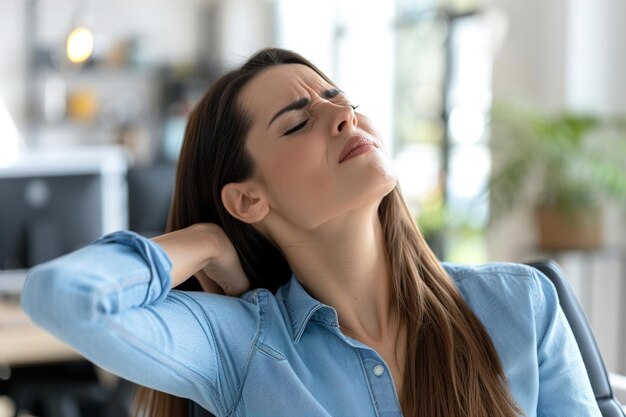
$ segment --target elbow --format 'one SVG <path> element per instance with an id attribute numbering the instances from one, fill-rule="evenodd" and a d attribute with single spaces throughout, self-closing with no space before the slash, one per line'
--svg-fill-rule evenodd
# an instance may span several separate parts
<path id="1" fill-rule="evenodd" d="M 23 287 L 20 302 L 22 308 L 34 323 L 56 334 L 65 328 L 69 328 L 93 319 L 93 295 L 96 289 L 89 285 L 90 278 L 83 272 L 82 274 L 57 264 L 54 260 L 32 268 L 28 273 Z"/>
<path id="2" fill-rule="evenodd" d="M 49 299 L 48 295 L 52 283 L 50 278 L 51 273 L 50 268 L 46 268 L 45 264 L 33 267 L 28 272 L 22 289 L 20 301 L 22 310 L 36 323 L 40 323 L 40 317 L 45 317 L 45 312 L 48 306 L 42 305 L 47 303 Z"/>

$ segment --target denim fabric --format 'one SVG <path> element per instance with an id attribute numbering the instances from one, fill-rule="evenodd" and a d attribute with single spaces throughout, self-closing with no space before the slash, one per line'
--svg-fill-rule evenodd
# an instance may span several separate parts
<path id="1" fill-rule="evenodd" d="M 172 290 L 170 277 L 171 261 L 159 245 L 132 232 L 119 231 L 104 236 L 85 247 L 31 269 L 23 288 L 22 305 L 33 321 L 72 346 L 94 363 L 131 381 L 195 401 L 218 416 L 401 416 L 401 410 L 389 369 L 377 351 L 341 333 L 335 309 L 312 298 L 294 276 L 274 294 L 264 289 L 248 291 L 240 297 Z M 529 417 L 581 417 L 600 416 L 578 348 L 558 302 L 556 291 L 550 281 L 538 271 L 522 265 L 494 263 L 481 266 L 444 265 L 470 307 L 486 327 L 499 353 L 514 397 Z"/>

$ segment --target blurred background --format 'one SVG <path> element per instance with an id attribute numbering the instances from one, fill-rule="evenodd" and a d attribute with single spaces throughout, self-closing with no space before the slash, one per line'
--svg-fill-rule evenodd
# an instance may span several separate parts
<path id="1" fill-rule="evenodd" d="M 0 0 L 0 417 L 13 414 L 47 416 L 123 416 L 130 387 L 100 369 L 88 365 L 71 349 L 34 328 L 18 308 L 19 293 L 27 268 L 80 247 L 107 232 L 128 228 L 149 237 L 163 233 L 187 114 L 215 79 L 264 46 L 280 46 L 298 51 L 327 73 L 380 129 L 413 214 L 440 259 L 453 262 L 524 261 L 540 258 L 554 258 L 564 267 L 591 324 L 615 385 L 626 372 L 626 307 L 625 197 L 626 193 L 626 70 L 625 27 L 626 3 L 619 0 L 525 0 L 318 0 L 314 2 L 275 0 Z"/>

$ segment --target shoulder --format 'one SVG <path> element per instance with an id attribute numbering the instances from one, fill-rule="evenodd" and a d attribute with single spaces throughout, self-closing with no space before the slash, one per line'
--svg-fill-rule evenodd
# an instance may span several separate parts
<path id="1" fill-rule="evenodd" d="M 487 304 L 497 305 L 504 309 L 513 310 L 524 307 L 535 310 L 538 303 L 546 297 L 555 296 L 554 286 L 541 272 L 530 266 L 516 263 L 500 262 L 494 262 L 481 265 L 467 265 L 448 263 L 442 263 L 442 265 L 472 309 Z"/>
<path id="2" fill-rule="evenodd" d="M 465 287 L 480 286 L 522 286 L 538 288 L 543 280 L 547 279 L 536 269 L 528 265 L 518 263 L 504 262 L 495 262 L 478 265 L 469 265 L 443 262 L 442 265 L 456 285 Z"/>
<path id="3" fill-rule="evenodd" d="M 241 300 L 257 307 L 262 321 L 262 326 L 265 328 L 275 326 L 281 327 L 285 325 L 282 309 L 282 305 L 280 293 L 282 286 L 275 295 L 271 290 L 263 288 L 255 288 L 239 296 Z"/>
<path id="4" fill-rule="evenodd" d="M 265 310 L 270 305 L 276 303 L 276 297 L 274 293 L 267 289 L 263 288 L 255 288 L 244 293 L 239 296 L 240 299 L 246 302 L 257 306 L 261 310 Z"/>
<path id="5" fill-rule="evenodd" d="M 480 265 L 472 265 L 444 262 L 441 264 L 455 282 L 459 282 L 470 279 L 473 280 L 498 280 L 503 278 L 508 279 L 519 279 L 519 277 L 532 277 L 534 268 L 524 264 L 508 262 L 493 262 Z"/>

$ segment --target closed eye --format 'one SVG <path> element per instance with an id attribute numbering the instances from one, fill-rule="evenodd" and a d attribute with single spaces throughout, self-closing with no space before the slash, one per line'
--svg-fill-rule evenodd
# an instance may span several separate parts
<path id="1" fill-rule="evenodd" d="M 284 131 L 284 135 L 288 135 L 296 132 L 300 130 L 305 127 L 309 119 L 307 119 L 295 126 L 285 132 Z"/>

